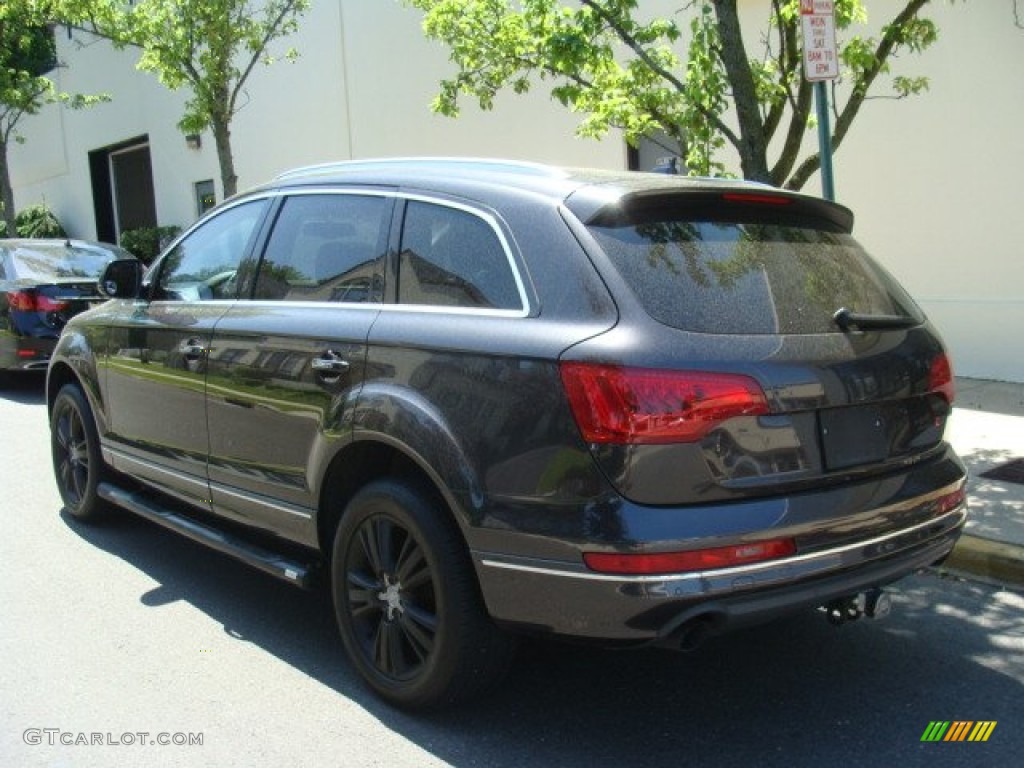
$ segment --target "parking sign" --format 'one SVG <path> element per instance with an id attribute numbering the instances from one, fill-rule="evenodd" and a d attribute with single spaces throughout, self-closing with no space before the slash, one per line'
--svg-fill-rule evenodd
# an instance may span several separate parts
<path id="1" fill-rule="evenodd" d="M 820 81 L 834 79 L 839 76 L 839 62 L 835 34 L 834 7 L 833 0 L 801 0 L 800 8 L 803 34 L 804 50 L 803 56 L 805 77 L 809 81 Z"/>

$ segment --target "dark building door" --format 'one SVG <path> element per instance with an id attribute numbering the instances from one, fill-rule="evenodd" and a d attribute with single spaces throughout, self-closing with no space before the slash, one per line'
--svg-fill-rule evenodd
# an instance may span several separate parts
<path id="1" fill-rule="evenodd" d="M 90 152 L 90 165 L 98 240 L 118 243 L 121 233 L 129 229 L 157 226 L 157 221 L 150 152 L 147 136 L 143 136 L 132 140 Z"/>

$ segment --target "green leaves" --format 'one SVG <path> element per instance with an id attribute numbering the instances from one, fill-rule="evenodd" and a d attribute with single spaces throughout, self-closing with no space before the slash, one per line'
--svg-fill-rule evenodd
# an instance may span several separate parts
<path id="1" fill-rule="evenodd" d="M 631 144 L 658 131 L 674 140 L 691 173 L 722 174 L 735 165 L 722 159 L 727 146 L 739 156 L 741 166 L 762 178 L 767 167 L 774 183 L 800 186 L 817 167 L 814 154 L 798 164 L 801 144 L 810 122 L 811 92 L 802 79 L 800 0 L 772 0 L 763 31 L 739 36 L 735 0 L 690 0 L 668 17 L 652 19 L 641 14 L 637 0 L 584 0 L 565 4 L 550 0 L 402 0 L 423 12 L 423 32 L 447 47 L 456 74 L 443 81 L 431 108 L 445 115 L 458 116 L 462 98 L 470 98 L 483 109 L 490 109 L 501 91 L 523 93 L 545 81 L 554 100 L 580 116 L 578 135 L 598 138 L 617 128 Z M 919 14 L 929 0 L 904 0 L 905 6 L 874 38 L 855 31 L 868 21 L 864 0 L 836 0 L 835 9 L 843 69 L 840 92 L 852 94 L 839 111 L 846 117 L 833 140 L 836 147 L 879 75 L 889 74 L 892 55 L 902 49 L 918 54 L 937 40 L 936 25 Z M 907 97 L 927 89 L 927 78 L 901 74 L 890 79 L 894 95 Z M 742 38 L 762 40 L 765 52 L 757 58 L 745 56 Z M 787 125 L 781 150 L 771 139 L 781 125 Z M 764 156 L 772 146 L 780 155 L 773 167 Z M 734 129 L 735 115 L 739 115 L 740 131 Z"/>
<path id="2" fill-rule="evenodd" d="M 186 89 L 190 92 L 177 127 L 184 133 L 198 133 L 209 128 L 213 132 L 220 162 L 225 197 L 235 193 L 236 181 L 230 142 L 230 125 L 239 108 L 239 99 L 248 78 L 258 64 L 269 65 L 277 59 L 271 48 L 274 42 L 293 33 L 311 0 L 136 0 L 128 5 L 121 0 L 57 0 L 62 20 L 75 24 L 106 38 L 117 48 L 133 47 L 140 50 L 138 69 L 153 73 L 164 86 L 171 90 Z M 292 62 L 299 54 L 292 47 L 279 55 Z"/>

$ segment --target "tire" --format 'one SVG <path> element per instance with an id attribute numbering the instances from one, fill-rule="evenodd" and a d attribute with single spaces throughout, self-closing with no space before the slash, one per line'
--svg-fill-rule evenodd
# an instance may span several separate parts
<path id="1" fill-rule="evenodd" d="M 332 594 L 339 629 L 348 654 L 367 684 L 389 704 L 408 709 L 429 709 L 470 699 L 498 681 L 509 667 L 514 642 L 492 623 L 485 610 L 465 544 L 447 511 L 414 486 L 395 480 L 382 480 L 367 485 L 350 501 L 336 532 L 332 556 Z"/>
<path id="2" fill-rule="evenodd" d="M 109 504 L 97 495 L 97 487 L 106 474 L 100 450 L 98 435 L 91 409 L 81 389 L 76 384 L 66 384 L 59 392 L 54 402 L 51 419 L 51 450 L 55 479 L 66 510 L 75 518 L 82 521 L 93 522 L 106 516 L 110 510 Z"/>

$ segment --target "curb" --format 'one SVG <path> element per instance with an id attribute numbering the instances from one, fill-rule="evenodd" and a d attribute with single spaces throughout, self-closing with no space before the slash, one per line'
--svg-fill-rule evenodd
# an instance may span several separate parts
<path id="1" fill-rule="evenodd" d="M 995 541 L 968 534 L 963 534 L 949 557 L 942 565 L 943 569 L 962 573 L 1004 586 L 1016 589 L 1024 589 L 1024 547 L 1013 544 Z"/>

